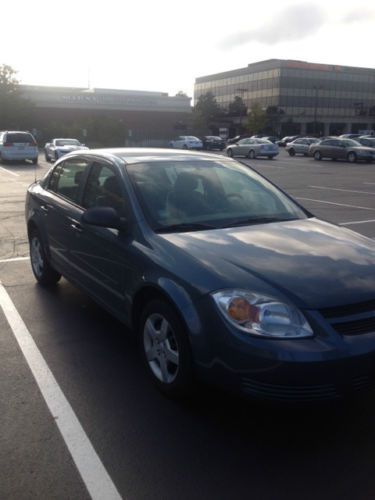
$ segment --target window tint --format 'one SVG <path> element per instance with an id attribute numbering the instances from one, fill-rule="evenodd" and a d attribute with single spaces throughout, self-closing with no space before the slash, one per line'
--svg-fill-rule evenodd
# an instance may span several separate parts
<path id="1" fill-rule="evenodd" d="M 25 133 L 8 133 L 6 138 L 7 142 L 14 143 L 35 143 L 34 139 L 31 134 Z"/>
<path id="2" fill-rule="evenodd" d="M 109 166 L 104 164 L 94 163 L 87 182 L 83 198 L 83 207 L 88 208 L 102 206 L 114 208 L 119 214 L 124 214 L 125 210 L 125 200 L 121 189 L 120 180 L 116 175 L 114 170 Z"/>
<path id="3" fill-rule="evenodd" d="M 84 175 L 84 173 L 88 166 L 87 161 L 76 159 L 71 159 L 59 164 L 53 171 L 50 180 L 49 189 L 74 202 L 74 203 L 78 203 Z"/>

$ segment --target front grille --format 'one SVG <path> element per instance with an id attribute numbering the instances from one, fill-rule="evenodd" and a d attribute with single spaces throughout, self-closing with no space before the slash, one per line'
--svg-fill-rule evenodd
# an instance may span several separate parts
<path id="1" fill-rule="evenodd" d="M 328 322 L 336 332 L 342 335 L 356 335 L 370 333 L 375 333 L 375 300 L 371 300 L 371 301 L 328 308 L 321 309 L 319 312 Z"/>
<path id="2" fill-rule="evenodd" d="M 298 386 L 284 385 L 262 382 L 243 377 L 242 382 L 242 388 L 244 392 L 253 396 L 261 398 L 276 400 L 312 401 L 317 400 L 330 400 L 339 397 L 336 388 L 333 384 L 305 385 Z"/>

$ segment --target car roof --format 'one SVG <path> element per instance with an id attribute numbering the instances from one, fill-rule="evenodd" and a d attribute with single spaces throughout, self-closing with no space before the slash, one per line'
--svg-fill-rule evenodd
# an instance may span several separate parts
<path id="1" fill-rule="evenodd" d="M 136 163 L 156 161 L 165 161 L 204 160 L 217 159 L 224 160 L 230 160 L 230 159 L 221 155 L 211 153 L 195 152 L 183 150 L 166 149 L 158 148 L 105 148 L 101 149 L 92 149 L 69 154 L 69 157 L 81 155 L 90 156 L 101 156 L 110 159 L 117 158 L 127 163 Z"/>

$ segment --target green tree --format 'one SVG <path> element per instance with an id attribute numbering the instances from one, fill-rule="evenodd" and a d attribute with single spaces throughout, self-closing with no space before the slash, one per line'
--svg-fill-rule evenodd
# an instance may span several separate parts
<path id="1" fill-rule="evenodd" d="M 279 106 L 270 106 L 266 108 L 267 120 L 267 126 L 272 134 L 274 134 L 279 135 L 280 133 L 281 122 L 282 118 L 285 113 L 283 109 L 278 107 Z"/>
<path id="2" fill-rule="evenodd" d="M 214 95 L 211 91 L 201 95 L 198 100 L 193 110 L 193 124 L 195 129 L 202 135 L 206 133 L 210 130 L 215 121 L 217 121 L 222 114 L 222 110 L 218 104 Z"/>
<path id="3" fill-rule="evenodd" d="M 16 77 L 16 72 L 11 66 L 3 64 L 5 65 L 0 65 L 0 129 L 27 129 L 32 127 L 33 121 L 33 112 L 34 106 L 30 101 L 22 97 L 19 87 L 19 83 Z"/>
<path id="4" fill-rule="evenodd" d="M 248 113 L 247 126 L 249 130 L 252 134 L 255 134 L 263 131 L 267 124 L 268 117 L 266 112 L 259 103 L 254 103 L 251 107 Z"/>
<path id="5" fill-rule="evenodd" d="M 229 103 L 228 110 L 228 114 L 231 116 L 237 116 L 242 117 L 246 116 L 247 112 L 247 108 L 243 100 L 240 96 L 235 96 L 234 100 L 233 101 Z"/>

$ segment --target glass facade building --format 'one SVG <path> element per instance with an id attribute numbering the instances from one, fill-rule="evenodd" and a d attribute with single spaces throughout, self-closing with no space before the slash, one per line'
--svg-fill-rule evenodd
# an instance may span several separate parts
<path id="1" fill-rule="evenodd" d="M 194 97 L 196 103 L 200 95 L 210 92 L 214 94 L 219 105 L 226 109 L 236 96 L 242 97 L 248 109 L 256 102 L 264 109 L 271 108 L 273 113 L 279 115 L 275 133 L 318 133 L 326 135 L 336 133 L 355 132 L 359 130 L 375 129 L 375 69 L 311 63 L 301 61 L 273 59 L 250 64 L 245 68 L 197 78 L 195 82 Z"/>

